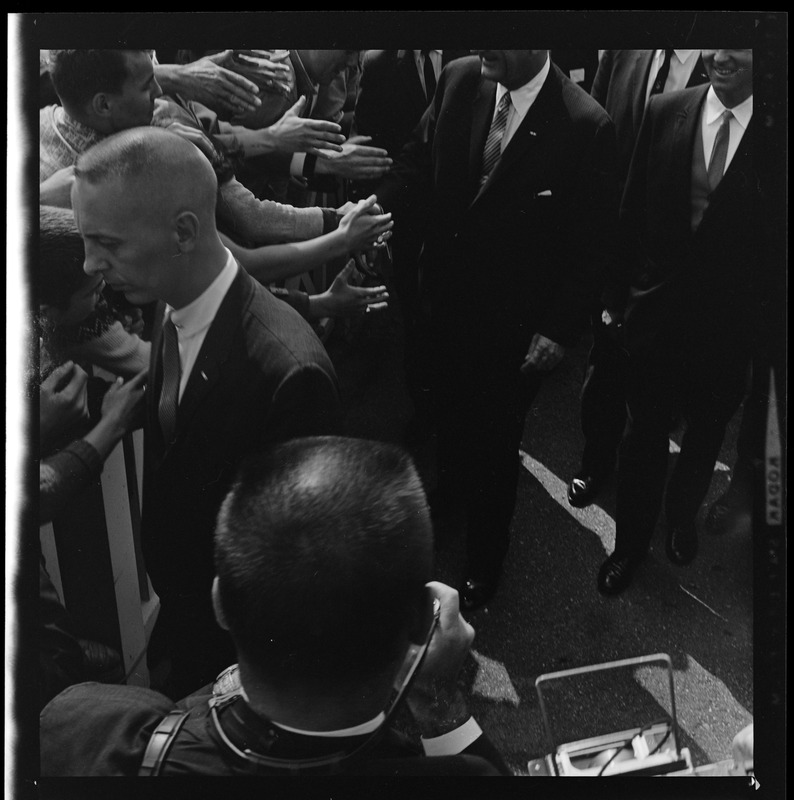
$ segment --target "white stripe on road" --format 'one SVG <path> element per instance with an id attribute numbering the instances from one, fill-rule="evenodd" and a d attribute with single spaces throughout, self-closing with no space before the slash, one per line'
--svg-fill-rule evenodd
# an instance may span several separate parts
<path id="1" fill-rule="evenodd" d="M 599 507 L 594 505 L 583 509 L 574 508 L 567 502 L 567 483 L 563 481 L 541 463 L 522 450 L 519 450 L 521 461 L 525 469 L 533 475 L 543 486 L 550 496 L 580 524 L 595 534 L 601 542 L 607 555 L 614 551 L 615 535 L 615 523 L 612 517 Z"/>
<path id="2" fill-rule="evenodd" d="M 487 657 L 472 648 L 471 654 L 477 663 L 478 667 L 472 687 L 472 694 L 494 701 L 507 703 L 516 707 L 520 704 L 519 696 L 511 680 L 508 672 L 503 663 Z"/>

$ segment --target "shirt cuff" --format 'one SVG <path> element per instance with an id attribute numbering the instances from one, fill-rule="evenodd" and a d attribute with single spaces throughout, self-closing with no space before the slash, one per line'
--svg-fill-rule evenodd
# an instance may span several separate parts
<path id="1" fill-rule="evenodd" d="M 295 177 L 302 177 L 305 158 L 307 154 L 302 152 L 298 153 L 294 153 L 290 163 L 290 174 Z"/>
<path id="2" fill-rule="evenodd" d="M 482 730 L 474 718 L 470 717 L 467 721 L 457 728 L 439 736 L 431 738 L 420 738 L 426 756 L 435 756 L 452 755 L 460 753 L 467 748 L 482 734 Z"/>

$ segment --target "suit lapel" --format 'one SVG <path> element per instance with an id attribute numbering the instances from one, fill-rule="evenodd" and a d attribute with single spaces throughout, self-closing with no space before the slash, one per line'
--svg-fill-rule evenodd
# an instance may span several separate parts
<path id="1" fill-rule="evenodd" d="M 675 179 L 675 196 L 669 199 L 679 211 L 680 223 L 688 232 L 691 228 L 691 203 L 692 161 L 699 131 L 700 110 L 705 98 L 707 86 L 700 92 L 696 92 L 685 106 L 676 113 L 671 150 L 671 169 Z"/>
<path id="2" fill-rule="evenodd" d="M 686 88 L 689 88 L 709 82 L 709 78 L 702 60 L 702 56 L 698 55 L 696 63 L 687 83 Z"/>
<path id="3" fill-rule="evenodd" d="M 207 332 L 190 375 L 177 411 L 177 438 L 205 399 L 205 397 L 221 379 L 223 366 L 229 355 L 233 339 L 237 334 L 241 321 L 241 310 L 247 306 L 253 289 L 250 280 L 242 268 L 238 264 L 238 272 Z"/>
<path id="4" fill-rule="evenodd" d="M 633 99 L 632 113 L 635 133 L 639 130 L 645 109 L 647 87 L 654 50 L 640 50 L 635 52 L 636 61 L 630 73 L 632 82 L 630 92 Z"/>
<path id="5" fill-rule="evenodd" d="M 164 444 L 159 419 L 158 407 L 163 384 L 162 341 L 163 322 L 165 311 L 165 303 L 158 302 L 155 309 L 154 316 L 156 323 L 153 328 L 150 357 L 149 385 L 146 393 L 147 403 L 146 414 L 147 418 L 146 435 L 161 448 Z"/>

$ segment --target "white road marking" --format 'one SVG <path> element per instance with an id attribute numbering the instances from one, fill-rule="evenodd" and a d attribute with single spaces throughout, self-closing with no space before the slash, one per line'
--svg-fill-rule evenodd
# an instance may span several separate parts
<path id="1" fill-rule="evenodd" d="M 605 554 L 610 554 L 614 550 L 615 536 L 615 523 L 612 517 L 599 507 L 595 505 L 582 509 L 571 507 L 567 500 L 567 483 L 563 481 L 541 463 L 522 450 L 519 453 L 523 465 L 543 486 L 550 496 L 580 524 L 598 536 L 604 548 Z"/>
<path id="2" fill-rule="evenodd" d="M 471 653 L 478 665 L 477 671 L 472 688 L 472 694 L 497 702 L 504 702 L 517 707 L 520 703 L 519 696 L 504 665 L 500 662 L 483 655 L 472 648 Z"/>

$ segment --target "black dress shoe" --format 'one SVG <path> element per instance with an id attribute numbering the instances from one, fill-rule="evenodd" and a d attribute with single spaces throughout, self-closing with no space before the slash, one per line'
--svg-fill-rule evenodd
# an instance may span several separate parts
<path id="1" fill-rule="evenodd" d="M 568 501 L 570 505 L 575 507 L 580 508 L 590 505 L 595 499 L 605 481 L 605 476 L 590 475 L 583 473 L 578 473 L 570 482 L 568 486 Z"/>
<path id="2" fill-rule="evenodd" d="M 672 524 L 668 526 L 666 545 L 666 550 L 669 560 L 680 566 L 688 565 L 695 557 L 698 551 L 698 542 L 695 522 L 684 524 Z"/>
<path id="3" fill-rule="evenodd" d="M 613 554 L 604 561 L 599 571 L 597 584 L 599 593 L 609 596 L 617 595 L 627 588 L 631 581 L 638 559 L 625 556 L 617 557 Z"/>
<path id="4" fill-rule="evenodd" d="M 481 581 L 470 579 L 466 579 L 459 590 L 460 605 L 461 610 L 470 612 L 478 609 L 483 606 L 492 598 L 496 591 L 496 582 Z"/>

